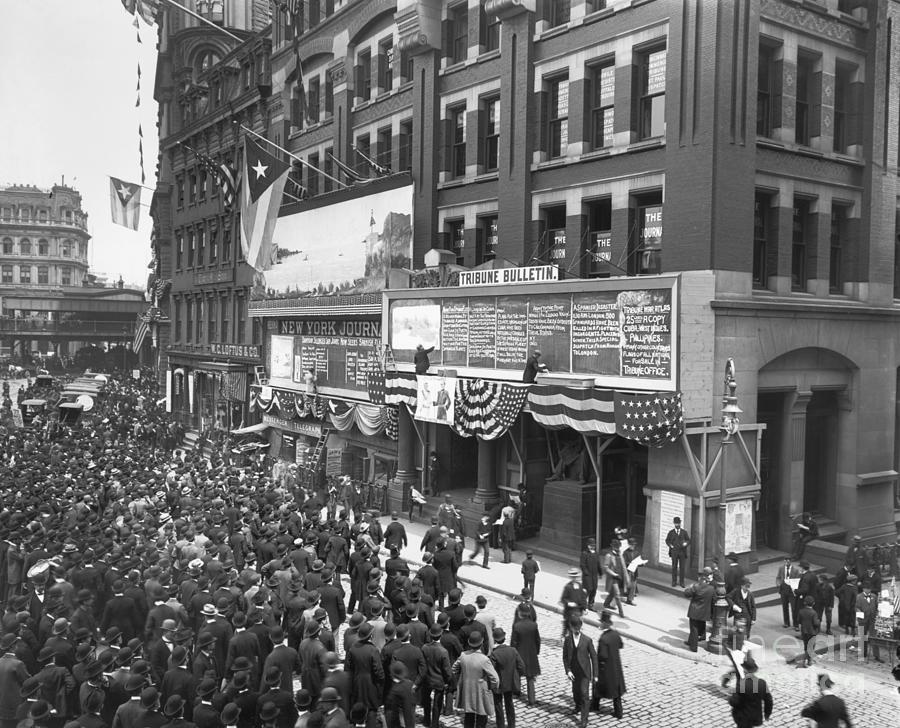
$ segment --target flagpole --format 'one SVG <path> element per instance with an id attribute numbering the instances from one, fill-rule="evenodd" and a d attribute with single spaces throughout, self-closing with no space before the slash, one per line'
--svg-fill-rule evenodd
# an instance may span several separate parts
<path id="1" fill-rule="evenodd" d="M 215 29 L 223 33 L 233 39 L 239 42 L 243 42 L 243 39 L 195 12 L 173 0 L 161 0 L 169 6 L 177 9 Z"/>
<path id="2" fill-rule="evenodd" d="M 126 184 L 132 184 L 152 192 L 156 192 L 156 189 L 148 186 L 137 183 L 130 183 L 130 182 Z M 111 175 L 106 175 L 109 177 L 114 177 Z M 115 177 L 115 179 L 120 179 L 122 178 Z"/>
<path id="3" fill-rule="evenodd" d="M 247 127 L 241 124 L 240 128 L 263 141 L 304 165 L 314 170 L 318 173 L 346 187 L 351 186 L 317 168 L 306 161 L 295 155 Z"/>

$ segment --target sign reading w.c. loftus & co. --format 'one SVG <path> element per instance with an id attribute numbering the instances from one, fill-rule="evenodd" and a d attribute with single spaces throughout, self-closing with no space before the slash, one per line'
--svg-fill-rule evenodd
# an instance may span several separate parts
<path id="1" fill-rule="evenodd" d="M 279 334 L 284 335 L 325 336 L 332 336 L 366 338 L 379 338 L 381 334 L 381 321 L 351 320 L 336 320 L 324 319 L 320 320 L 300 319 L 281 319 L 279 323 Z"/>
<path id="2" fill-rule="evenodd" d="M 212 355 L 221 356 L 250 359 L 259 359 L 261 355 L 260 346 L 249 344 L 230 344 L 214 342 L 209 345 L 209 350 Z"/>

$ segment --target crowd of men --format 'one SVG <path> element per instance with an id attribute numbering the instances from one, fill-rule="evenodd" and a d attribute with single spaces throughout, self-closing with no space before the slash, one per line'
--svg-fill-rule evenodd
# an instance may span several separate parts
<path id="1" fill-rule="evenodd" d="M 111 382 L 90 411 L 72 425 L 40 418 L 16 428 L 4 407 L 5 444 L 0 457 L 0 728 L 302 728 L 424 724 L 438 728 L 441 716 L 458 709 L 466 726 L 479 726 L 496 713 L 497 725 L 515 727 L 514 695 L 525 678 L 527 702 L 534 704 L 540 645 L 536 614 L 526 598 L 518 607 L 510 638 L 495 624 L 483 599 L 466 605 L 455 581 L 430 563 L 443 560 L 449 534 L 440 533 L 415 574 L 399 554 L 408 538 L 395 513 L 384 531 L 375 518 L 329 510 L 327 493 L 305 492 L 288 473 L 275 479 L 259 458 L 244 466 L 232 463 L 229 453 L 172 452 L 179 436 L 147 379 Z"/>

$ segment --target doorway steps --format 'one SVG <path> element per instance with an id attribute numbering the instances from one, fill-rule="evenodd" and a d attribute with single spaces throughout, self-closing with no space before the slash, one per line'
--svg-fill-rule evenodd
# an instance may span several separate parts
<path id="1" fill-rule="evenodd" d="M 807 546 L 805 554 L 807 559 L 823 565 L 829 573 L 834 574 L 839 570 L 844 563 L 847 549 L 848 533 L 847 529 L 835 521 L 819 514 L 813 512 L 813 517 L 819 528 L 819 538 L 810 542 Z"/>

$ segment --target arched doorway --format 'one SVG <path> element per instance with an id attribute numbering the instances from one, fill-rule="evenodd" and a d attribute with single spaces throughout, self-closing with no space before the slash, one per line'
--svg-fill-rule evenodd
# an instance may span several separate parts
<path id="1" fill-rule="evenodd" d="M 761 450 L 761 474 L 762 489 L 757 533 L 761 543 L 773 548 L 790 549 L 792 518 L 804 511 L 811 511 L 824 518 L 838 521 L 836 489 L 840 472 L 855 473 L 856 467 L 852 446 L 840 433 L 853 431 L 849 420 L 856 417 L 852 406 L 855 364 L 833 351 L 816 348 L 802 348 L 780 355 L 759 370 L 757 389 L 757 421 L 766 424 Z"/>

